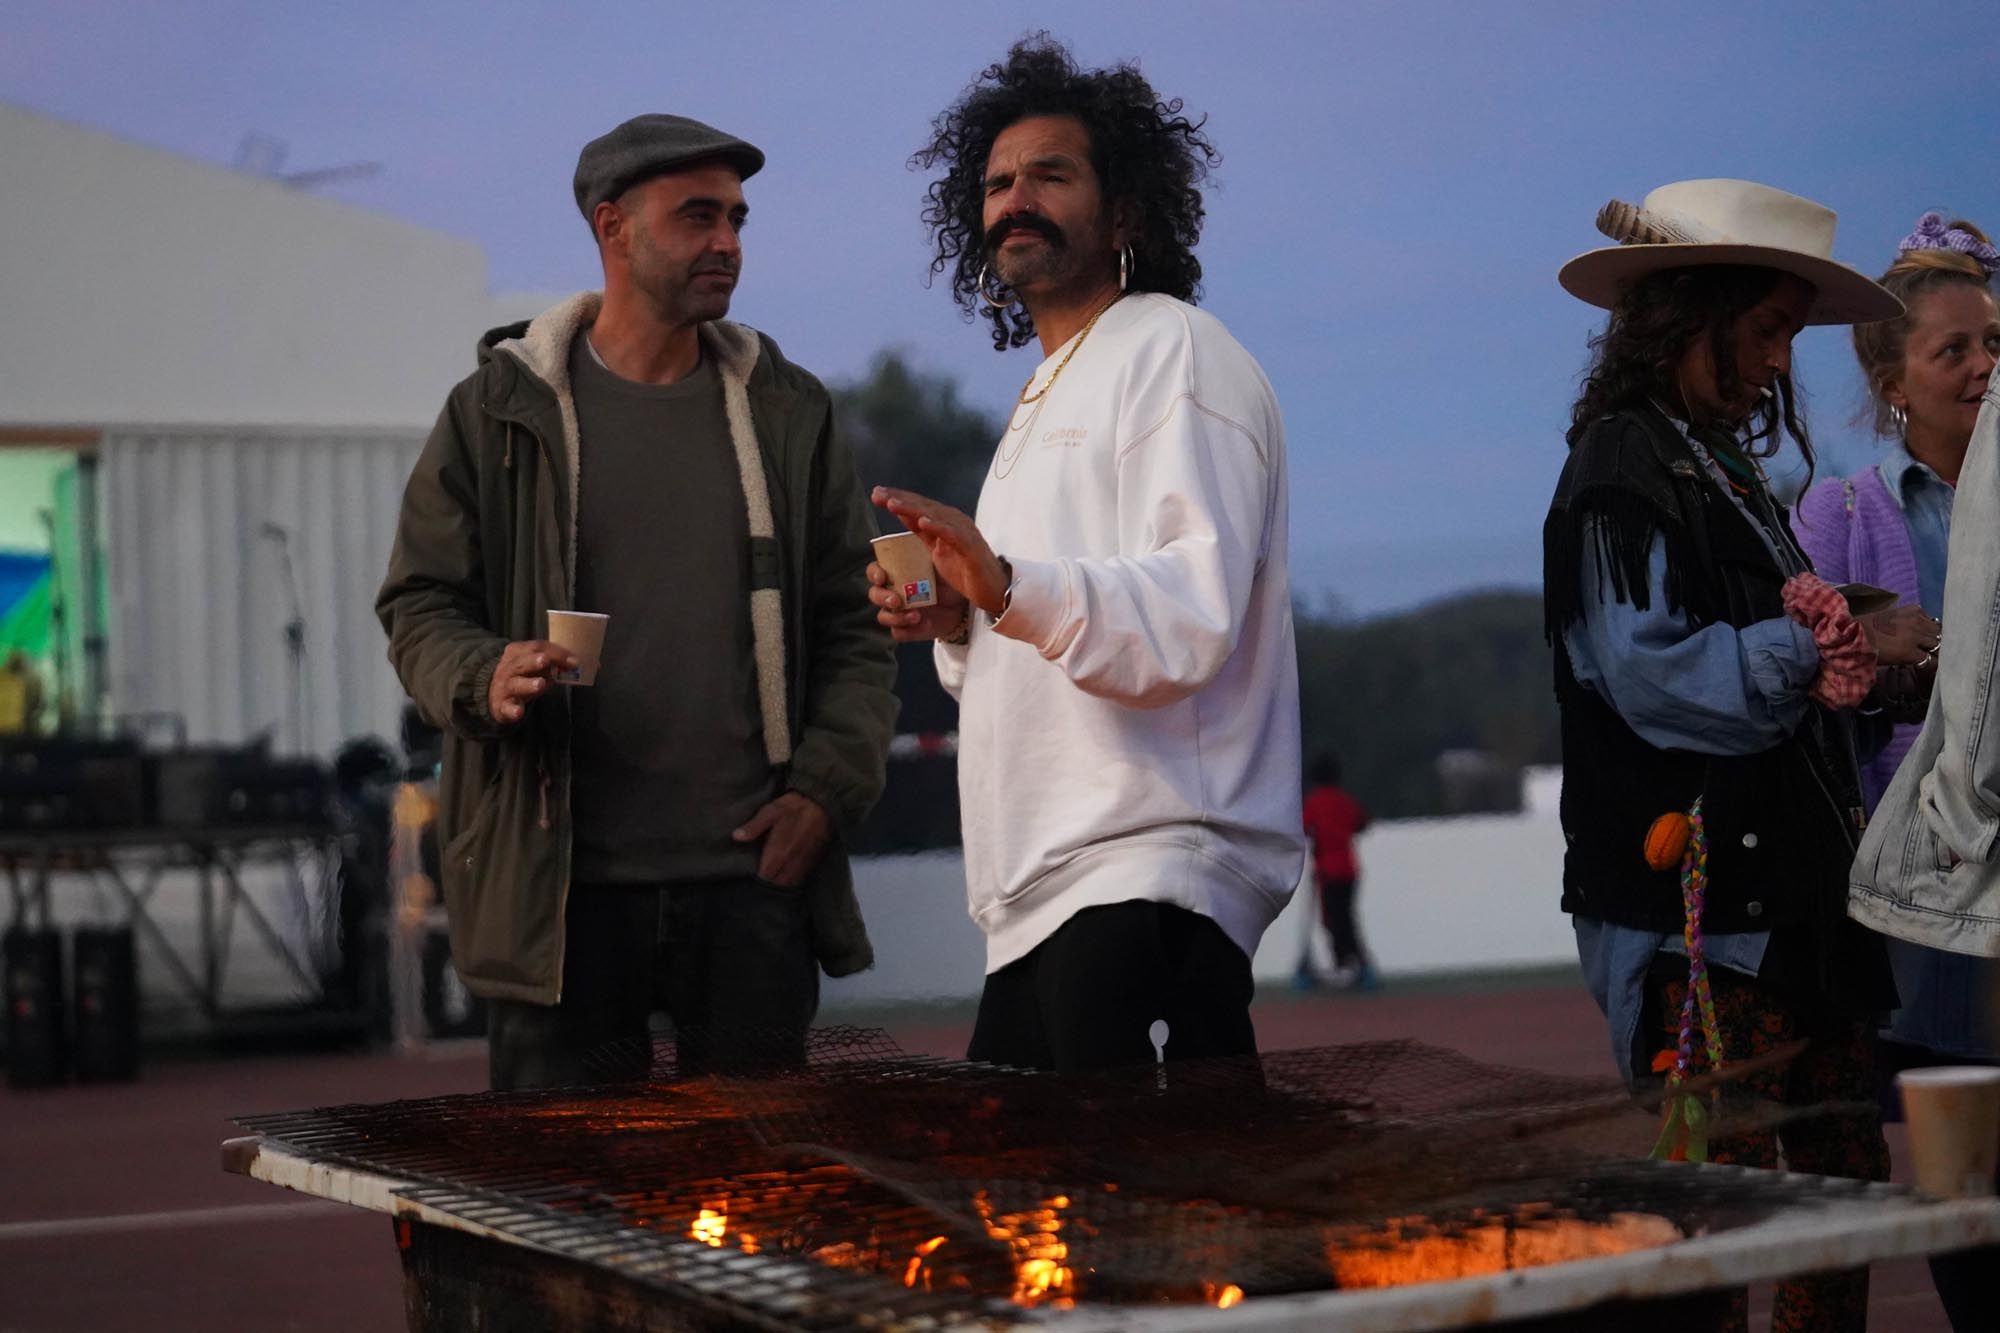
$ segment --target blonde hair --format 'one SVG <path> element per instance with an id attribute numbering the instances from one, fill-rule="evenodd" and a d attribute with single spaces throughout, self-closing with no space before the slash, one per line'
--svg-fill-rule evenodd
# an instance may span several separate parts
<path id="1" fill-rule="evenodd" d="M 1877 282 L 1904 302 L 1907 312 L 1893 319 L 1853 326 L 1852 335 L 1856 355 L 1867 382 L 1868 401 L 1862 410 L 1862 419 L 1871 421 L 1876 434 L 1885 439 L 1897 437 L 1889 403 L 1882 396 L 1884 385 L 1903 371 L 1907 339 L 1915 320 L 1919 300 L 1940 287 L 1963 283 L 1991 292 L 1991 278 L 1979 259 L 1958 249 L 1925 247 L 1903 249 Z M 1988 235 L 1967 219 L 1953 219 L 1944 230 L 1962 232 L 1983 245 L 1991 245 Z"/>

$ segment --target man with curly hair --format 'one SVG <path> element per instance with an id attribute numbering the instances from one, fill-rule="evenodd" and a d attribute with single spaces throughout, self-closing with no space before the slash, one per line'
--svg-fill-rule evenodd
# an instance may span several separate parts
<path id="1" fill-rule="evenodd" d="M 1029 377 L 995 454 L 974 518 L 911 492 L 879 488 L 873 498 L 926 540 L 942 587 L 937 605 L 915 611 L 873 566 L 871 599 L 899 641 L 934 640 L 940 680 L 961 701 L 959 762 L 970 910 L 988 940 L 986 981 L 968 1057 L 1070 1073 L 1154 1060 L 1154 1025 L 1164 1019 L 1167 1059 L 1254 1055 L 1251 955 L 1301 877 L 1299 694 L 1287 573 L 1287 482 L 1281 414 L 1260 367 L 1215 318 L 1196 308 L 1202 180 L 1216 153 L 1178 100 L 1161 100 L 1134 66 L 1084 72 L 1044 34 L 1017 45 L 938 120 L 917 165 L 945 169 L 928 191 L 934 263 L 969 316 L 984 312 L 999 350 L 1038 339 L 1045 358 Z"/>

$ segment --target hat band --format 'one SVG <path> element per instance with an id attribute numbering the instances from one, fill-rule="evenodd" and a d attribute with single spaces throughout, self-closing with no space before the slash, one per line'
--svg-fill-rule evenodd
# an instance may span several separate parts
<path id="1" fill-rule="evenodd" d="M 1620 244 L 1705 244 L 1704 238 L 1694 236 L 1678 225 L 1636 206 L 1614 199 L 1602 208 L 1596 218 L 1596 226 L 1599 231 Z"/>

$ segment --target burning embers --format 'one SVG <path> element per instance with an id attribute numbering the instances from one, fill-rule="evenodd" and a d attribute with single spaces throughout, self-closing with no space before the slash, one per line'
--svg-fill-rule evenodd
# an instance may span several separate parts
<path id="1" fill-rule="evenodd" d="M 1656 1248 L 1684 1238 L 1682 1230 L 1663 1217 L 1622 1211 L 1594 1221 L 1546 1204 L 1527 1204 L 1502 1213 L 1481 1209 L 1447 1220 L 1421 1216 L 1394 1218 L 1377 1227 L 1332 1226 L 1317 1228 L 1325 1258 L 1327 1285 L 1344 1289 L 1377 1288 L 1456 1279 Z M 1072 1198 L 1058 1193 L 1031 1207 L 1006 1212 L 985 1189 L 971 1197 L 984 1237 L 1005 1246 L 1014 1276 L 1009 1299 L 1025 1308 L 1071 1309 L 1088 1290 L 1087 1246 L 1075 1259 L 1064 1229 L 1073 1223 L 1095 1232 L 1086 1221 L 1066 1217 Z M 861 1241 L 802 1242 L 796 1229 L 780 1239 L 775 1249 L 838 1270 L 889 1274 L 899 1270 L 903 1287 L 928 1292 L 949 1289 L 970 1292 L 979 1284 L 961 1260 L 968 1246 L 947 1234 L 932 1235 L 910 1247 L 906 1258 L 893 1240 L 874 1228 Z M 687 1238 L 715 1248 L 733 1247 L 750 1256 L 765 1251 L 764 1242 L 753 1232 L 731 1226 L 728 1196 L 708 1199 L 686 1229 Z M 1196 1299 L 1226 1310 L 1246 1298 L 1242 1286 L 1210 1278 L 1193 1289 L 1177 1282 L 1154 1291 L 1155 1298 Z M 1206 1204 L 1183 1205 L 1191 1215 L 1210 1211 Z"/>
<path id="2" fill-rule="evenodd" d="M 1064 1235 L 1072 1202 L 1068 1195 L 1056 1194 L 1030 1207 L 1007 1212 L 986 1190 L 975 1192 L 971 1203 L 986 1239 L 1005 1247 L 1013 1278 L 1010 1300 L 1025 1308 L 1073 1309 L 1087 1283 L 1071 1259 L 1071 1247 Z M 968 1253 L 979 1242 L 944 1234 L 931 1235 L 908 1249 L 907 1259 L 882 1229 L 872 1227 L 863 1239 L 815 1243 L 796 1227 L 772 1238 L 768 1252 L 802 1258 L 833 1269 L 888 1274 L 899 1272 L 903 1287 L 928 1292 L 951 1289 L 970 1293 L 978 1288 L 982 1256 Z M 732 1224 L 729 1196 L 708 1197 L 685 1230 L 686 1238 L 714 1248 L 734 1248 L 751 1255 L 767 1252 L 767 1242 L 755 1233 Z M 1206 1281 L 1199 1284 L 1199 1299 L 1223 1309 L 1242 1301 L 1244 1289 L 1227 1281 Z M 1158 1295 L 1188 1297 L 1193 1293 L 1162 1291 Z"/>
<path id="3" fill-rule="evenodd" d="M 1329 1243 L 1326 1260 L 1338 1286 L 1345 1289 L 1387 1287 L 1453 1279 L 1613 1255 L 1670 1244 L 1683 1238 L 1682 1230 L 1660 1216 L 1619 1212 L 1602 1221 L 1583 1220 L 1543 1205 L 1528 1205 L 1500 1217 L 1477 1211 L 1469 1220 L 1444 1231 L 1427 1218 L 1398 1218 L 1375 1230 L 1350 1232 Z"/>
<path id="4" fill-rule="evenodd" d="M 925 1260 L 947 1241 L 948 1237 L 940 1235 L 920 1243 L 906 1268 L 903 1280 L 905 1287 L 916 1289 L 921 1284 L 923 1290 L 932 1290 L 932 1273 Z"/>
<path id="5" fill-rule="evenodd" d="M 727 1225 L 726 1198 L 703 1208 L 688 1231 L 689 1238 L 716 1248 L 724 1247 L 728 1234 Z M 757 1253 L 759 1248 L 753 1236 L 738 1234 L 738 1245 L 747 1253 Z"/>
<path id="6" fill-rule="evenodd" d="M 583 1263 L 626 1252 L 651 1254 L 640 1280 L 676 1289 L 719 1277 L 703 1299 L 783 1325 L 807 1302 L 821 1326 L 927 1319 L 952 1311 L 1004 1322 L 1009 1309 L 1173 1302 L 1228 1308 L 1253 1296 L 1446 1279 L 1664 1244 L 1704 1222 L 1700 1200 L 1660 1196 L 1691 1173 L 1618 1160 L 1643 1157 L 1654 1124 L 1639 1115 L 1629 1142 L 1578 1137 L 1608 1093 L 1602 1084 L 1497 1069 L 1415 1043 L 1377 1043 L 1267 1056 L 1247 1083 L 1242 1067 L 1173 1066 L 1166 1077 L 1078 1080 L 833 1046 L 839 1034 L 823 1033 L 808 1072 L 765 1081 L 694 1080 L 321 1111 L 245 1123 L 297 1152 L 425 1187 L 465 1191 L 469 1218 L 501 1205 L 538 1220 L 523 1233 L 546 1250 L 572 1235 Z"/>
<path id="7" fill-rule="evenodd" d="M 1067 1264 L 1070 1248 L 1061 1237 L 1064 1210 L 1070 1207 L 1070 1198 L 1059 1194 L 1045 1201 L 1044 1206 L 1020 1212 L 996 1213 L 988 1191 L 981 1190 L 974 1195 L 974 1206 L 989 1237 L 1007 1244 L 1013 1256 L 1016 1276 L 1012 1298 L 1017 1304 L 1032 1307 L 1047 1303 L 1054 1308 L 1071 1308 L 1075 1298 L 1075 1274 Z"/>

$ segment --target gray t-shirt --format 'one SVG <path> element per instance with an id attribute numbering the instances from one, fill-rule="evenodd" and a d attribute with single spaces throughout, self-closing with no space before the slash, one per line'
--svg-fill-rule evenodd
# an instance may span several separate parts
<path id="1" fill-rule="evenodd" d="M 610 616 L 596 685 L 573 690 L 573 878 L 580 883 L 670 883 L 754 875 L 759 848 L 734 844 L 729 834 L 778 791 L 763 745 L 748 603 L 750 573 L 746 509 L 717 373 L 707 358 L 691 376 L 660 387 L 626 381 L 599 364 L 580 332 L 568 358 L 580 433 L 576 608 Z"/>

